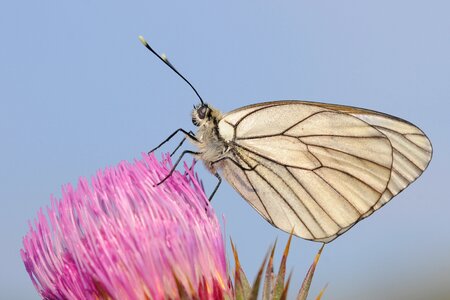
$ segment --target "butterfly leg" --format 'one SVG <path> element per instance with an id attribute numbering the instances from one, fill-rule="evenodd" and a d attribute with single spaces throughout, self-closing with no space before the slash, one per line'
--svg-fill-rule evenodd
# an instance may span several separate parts
<path id="1" fill-rule="evenodd" d="M 229 157 L 223 157 L 211 163 L 211 166 L 215 165 L 214 164 L 227 159 L 229 160 L 239 168 L 242 170 L 252 171 L 253 170 L 258 166 L 256 164 L 255 166 L 250 168 L 246 168 L 242 166 L 237 162 L 231 158 Z M 222 182 L 222 179 L 219 173 L 217 171 L 214 175 L 218 180 L 218 182 L 208 199 L 211 203 L 213 197 L 218 189 Z"/>
<path id="2" fill-rule="evenodd" d="M 185 154 L 189 154 L 198 155 L 202 153 L 198 152 L 197 152 L 189 150 L 184 150 L 178 159 L 175 163 L 174 165 L 166 177 L 163 178 L 160 182 L 155 185 L 158 186 L 167 180 L 173 173 Z"/>
<path id="3" fill-rule="evenodd" d="M 172 152 L 170 155 L 172 157 L 176 152 L 183 144 L 186 140 L 188 138 L 184 137 L 179 144 Z M 195 137 L 193 132 L 191 131 L 188 132 L 190 137 Z M 198 141 L 197 139 L 194 140 Z"/>
<path id="4" fill-rule="evenodd" d="M 217 171 L 214 175 L 218 180 L 218 182 L 208 199 L 209 201 L 210 202 L 211 202 L 213 197 L 218 189 L 222 182 L 222 179 L 218 172 Z"/>
<path id="5" fill-rule="evenodd" d="M 156 147 L 149 151 L 148 154 L 149 154 L 160 148 L 162 146 L 175 136 L 179 131 L 183 132 L 186 136 L 180 143 L 172 153 L 171 156 L 179 149 L 186 139 L 186 137 L 188 137 L 193 140 L 197 142 L 198 142 L 198 139 L 197 139 L 192 131 L 187 132 L 187 131 L 181 128 L 180 128 L 176 130 L 168 137 Z"/>

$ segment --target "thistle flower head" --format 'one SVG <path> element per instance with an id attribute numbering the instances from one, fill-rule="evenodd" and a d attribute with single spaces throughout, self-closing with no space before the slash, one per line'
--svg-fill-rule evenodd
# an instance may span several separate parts
<path id="1" fill-rule="evenodd" d="M 162 185 L 154 187 L 167 173 L 171 165 L 170 157 L 163 163 L 158 162 L 154 156 L 143 155 L 142 159 L 131 163 L 125 162 L 96 174 L 89 183 L 87 179 L 80 179 L 76 188 L 68 185 L 63 188 L 61 199 L 52 198 L 51 205 L 45 212 L 41 210 L 23 240 L 22 259 L 34 285 L 44 299 L 174 299 L 185 293 L 189 298 L 208 299 L 219 299 L 231 292 L 226 266 L 225 249 L 219 223 L 194 173 L 186 168 L 186 175 L 176 172 Z"/>

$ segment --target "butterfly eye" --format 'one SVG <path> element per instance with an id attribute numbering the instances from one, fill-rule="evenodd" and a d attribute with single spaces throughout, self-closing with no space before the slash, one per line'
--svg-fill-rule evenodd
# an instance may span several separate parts
<path id="1" fill-rule="evenodd" d="M 197 113 L 200 120 L 205 119 L 206 115 L 207 115 L 208 107 L 206 106 L 201 106 L 201 107 L 197 109 Z"/>

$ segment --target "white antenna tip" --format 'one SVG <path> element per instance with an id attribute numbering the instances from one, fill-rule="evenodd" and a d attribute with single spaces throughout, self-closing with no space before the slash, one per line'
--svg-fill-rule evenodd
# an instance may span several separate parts
<path id="1" fill-rule="evenodd" d="M 170 63 L 170 62 L 168 58 L 165 53 L 162 53 L 161 56 L 162 60 L 167 63 L 167 64 L 173 68 L 175 67 Z"/>
<path id="2" fill-rule="evenodd" d="M 148 44 L 144 37 L 141 35 L 138 36 L 138 37 L 141 42 L 144 46 L 147 46 Z"/>

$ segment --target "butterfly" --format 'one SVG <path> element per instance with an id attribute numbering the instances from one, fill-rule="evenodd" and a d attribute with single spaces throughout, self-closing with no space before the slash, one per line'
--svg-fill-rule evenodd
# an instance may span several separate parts
<path id="1" fill-rule="evenodd" d="M 430 140 L 419 128 L 407 121 L 387 114 L 365 109 L 347 106 L 304 101 L 277 101 L 260 103 L 243 107 L 224 114 L 204 102 L 193 86 L 181 75 L 165 57 L 159 56 L 141 36 L 141 42 L 189 84 L 200 99 L 200 103 L 192 110 L 192 123 L 199 128 L 195 133 L 180 128 L 153 150 L 159 148 L 179 131 L 186 135 L 175 151 L 188 139 L 197 147 L 198 151 L 185 150 L 175 164 L 174 169 L 185 154 L 191 154 L 203 162 L 209 171 L 217 177 L 219 181 L 210 198 L 214 195 L 223 178 L 266 220 L 275 227 L 305 239 L 319 242 L 328 243 L 383 206 L 421 175 L 428 165 L 432 157 L 432 146 Z"/>

